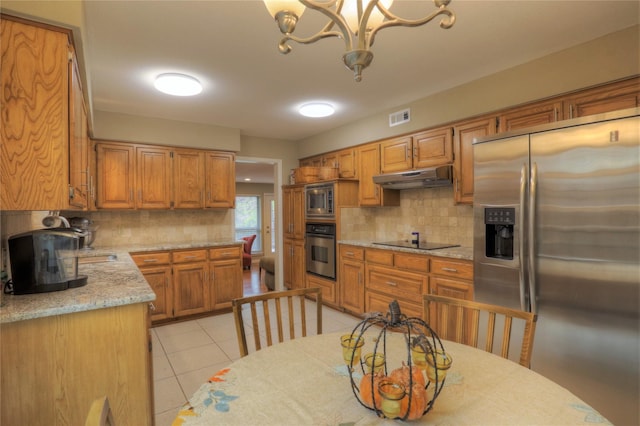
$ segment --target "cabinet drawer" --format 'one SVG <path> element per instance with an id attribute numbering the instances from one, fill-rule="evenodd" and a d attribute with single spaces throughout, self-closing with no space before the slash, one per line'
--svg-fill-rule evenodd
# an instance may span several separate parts
<path id="1" fill-rule="evenodd" d="M 413 255 L 405 253 L 394 253 L 394 266 L 404 269 L 425 273 L 429 273 L 429 259 L 427 256 Z"/>
<path id="2" fill-rule="evenodd" d="M 366 261 L 370 263 L 375 263 L 389 266 L 393 266 L 393 252 L 388 250 L 368 249 L 367 248 L 366 252 Z"/>
<path id="3" fill-rule="evenodd" d="M 322 302 L 335 305 L 338 303 L 338 297 L 336 289 L 336 282 L 330 280 L 326 280 L 315 276 L 308 273 L 306 287 L 309 288 L 319 287 L 322 292 Z"/>
<path id="4" fill-rule="evenodd" d="M 355 246 L 345 245 L 340 245 L 340 257 L 344 258 L 363 261 L 364 259 L 364 248 Z"/>
<path id="5" fill-rule="evenodd" d="M 419 274 L 401 271 L 394 269 L 367 265 L 366 270 L 366 288 L 374 290 L 402 298 L 416 301 L 421 300 L 422 294 L 426 292 L 428 280 L 427 277 Z"/>
<path id="6" fill-rule="evenodd" d="M 431 258 L 431 273 L 433 274 L 470 280 L 473 280 L 473 263 L 466 261 L 457 261 L 446 259 Z"/>
<path id="7" fill-rule="evenodd" d="M 203 249 L 199 250 L 177 251 L 173 251 L 173 263 L 185 263 L 190 262 L 205 261 L 207 258 L 207 254 L 206 250 Z"/>
<path id="8" fill-rule="evenodd" d="M 401 313 L 409 317 L 414 317 L 423 318 L 423 309 L 421 304 L 395 298 L 391 296 L 368 291 L 366 294 L 366 312 L 376 312 L 387 313 L 389 310 L 389 305 L 393 300 L 397 300 L 400 307 Z"/>
<path id="9" fill-rule="evenodd" d="M 169 264 L 171 260 L 170 252 L 156 252 L 154 253 L 143 253 L 131 254 L 131 256 L 137 266 L 140 267 Z"/>
<path id="10" fill-rule="evenodd" d="M 209 249 L 209 260 L 224 260 L 232 258 L 241 258 L 241 250 L 242 246 L 227 246 L 225 247 L 221 247 Z"/>

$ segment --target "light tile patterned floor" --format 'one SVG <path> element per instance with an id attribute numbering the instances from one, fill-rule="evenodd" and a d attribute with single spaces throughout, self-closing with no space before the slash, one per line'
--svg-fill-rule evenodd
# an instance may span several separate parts
<path id="1" fill-rule="evenodd" d="M 153 349 L 153 368 L 156 426 L 170 426 L 179 409 L 207 378 L 217 371 L 227 366 L 240 357 L 233 316 L 229 313 L 195 320 L 160 326 L 152 329 Z M 323 306 L 323 333 L 346 331 L 350 332 L 361 319 Z"/>

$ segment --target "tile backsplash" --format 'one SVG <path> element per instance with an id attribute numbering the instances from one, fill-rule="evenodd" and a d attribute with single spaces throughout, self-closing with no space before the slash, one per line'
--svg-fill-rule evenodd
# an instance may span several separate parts
<path id="1" fill-rule="evenodd" d="M 402 190 L 400 194 L 400 207 L 348 208 L 341 208 L 341 232 L 340 239 L 349 240 L 389 241 L 411 239 L 411 232 L 419 232 L 421 240 L 444 243 L 458 244 L 463 246 L 472 247 L 473 243 L 473 207 L 466 205 L 454 205 L 453 188 L 426 188 Z"/>
<path id="2" fill-rule="evenodd" d="M 97 228 L 95 242 L 91 245 L 96 248 L 141 246 L 168 243 L 194 243 L 216 241 L 227 241 L 234 240 L 234 214 L 235 210 L 231 209 L 219 210 L 162 210 L 116 211 L 104 211 L 78 214 L 73 212 L 64 212 L 65 217 L 81 216 L 91 219 Z"/>

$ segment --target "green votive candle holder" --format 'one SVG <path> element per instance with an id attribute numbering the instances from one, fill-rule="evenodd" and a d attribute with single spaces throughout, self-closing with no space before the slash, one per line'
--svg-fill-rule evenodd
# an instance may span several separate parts
<path id="1" fill-rule="evenodd" d="M 401 401 L 405 394 L 405 389 L 403 385 L 392 380 L 382 380 L 378 385 L 378 390 L 382 399 L 381 404 L 381 410 L 386 418 L 393 419 L 401 416 Z"/>
<path id="2" fill-rule="evenodd" d="M 347 365 L 352 366 L 352 361 L 359 361 L 361 354 L 361 349 L 364 344 L 364 339 L 362 338 L 358 339 L 358 337 L 350 334 L 346 334 L 341 336 L 341 343 L 342 349 L 343 359 Z"/>
<path id="3" fill-rule="evenodd" d="M 385 360 L 383 353 L 369 353 L 364 356 L 364 361 L 367 367 L 367 373 L 377 372 L 375 373 L 383 371 Z"/>
<path id="4" fill-rule="evenodd" d="M 449 354 L 442 351 L 436 351 L 432 354 L 426 354 L 426 359 L 427 363 L 426 374 L 428 379 L 432 382 L 440 382 L 444 380 L 446 376 L 448 370 L 451 366 L 452 362 L 452 358 Z"/>

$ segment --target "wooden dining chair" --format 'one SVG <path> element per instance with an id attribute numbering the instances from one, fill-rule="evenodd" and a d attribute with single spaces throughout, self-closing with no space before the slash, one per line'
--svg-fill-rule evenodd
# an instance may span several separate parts
<path id="1" fill-rule="evenodd" d="M 514 321 L 523 321 L 523 328 L 520 349 L 519 363 L 530 369 L 530 365 L 537 318 L 537 314 L 490 304 L 461 299 L 429 294 L 423 296 L 424 308 L 424 318 L 440 338 L 483 349 L 488 352 L 493 352 L 494 340 L 501 338 L 499 355 L 508 359 Z M 478 346 L 479 336 L 484 336 L 484 348 Z M 496 324 L 503 322 L 502 331 L 498 330 L 496 335 Z"/>
<path id="2" fill-rule="evenodd" d="M 248 348 L 245 323 L 245 311 L 253 333 L 256 351 L 265 346 L 271 346 L 274 341 L 273 334 L 277 330 L 278 342 L 284 342 L 285 336 L 283 329 L 283 324 L 288 324 L 289 334 L 287 338 L 293 340 L 296 336 L 296 327 L 301 337 L 305 337 L 308 331 L 307 326 L 311 327 L 314 321 L 312 313 L 307 314 L 307 297 L 315 300 L 315 311 L 316 334 L 322 334 L 322 293 L 320 288 L 299 289 L 271 292 L 263 294 L 234 299 L 232 303 L 233 311 L 241 357 L 248 355 Z M 286 301 L 286 307 L 281 305 Z M 246 305 L 249 309 L 243 309 Z"/>
<path id="3" fill-rule="evenodd" d="M 97 398 L 93 401 L 88 414 L 85 422 L 85 426 L 115 426 L 115 424 L 112 413 L 110 407 L 108 398 L 105 396 Z"/>

